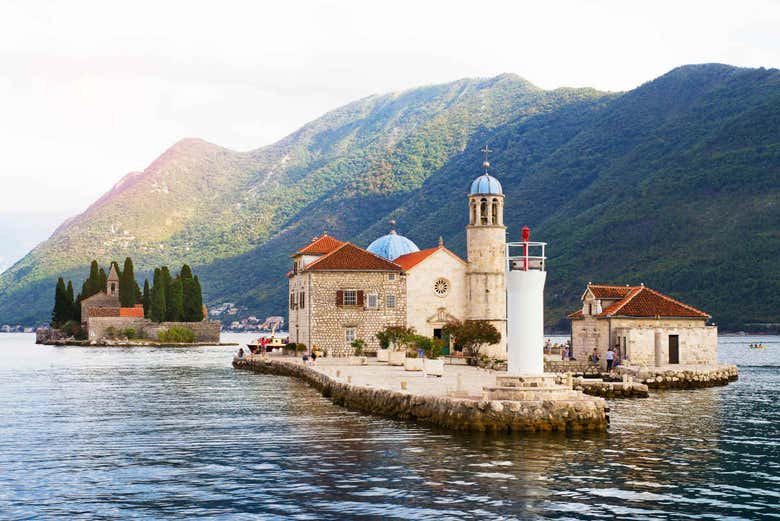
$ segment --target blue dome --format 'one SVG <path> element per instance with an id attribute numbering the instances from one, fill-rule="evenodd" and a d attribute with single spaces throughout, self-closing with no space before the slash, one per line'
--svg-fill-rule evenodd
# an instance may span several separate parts
<path id="1" fill-rule="evenodd" d="M 473 182 L 472 182 L 469 195 L 503 195 L 502 187 L 499 181 L 495 178 L 486 173 L 476 178 Z"/>
<path id="2" fill-rule="evenodd" d="M 388 234 L 378 238 L 371 243 L 366 250 L 391 261 L 403 255 L 419 251 L 419 249 L 416 244 L 407 238 L 396 233 L 395 230 L 391 230 Z"/>

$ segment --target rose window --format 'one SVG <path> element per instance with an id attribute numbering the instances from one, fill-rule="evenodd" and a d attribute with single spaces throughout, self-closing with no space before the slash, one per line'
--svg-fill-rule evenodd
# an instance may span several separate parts
<path id="1" fill-rule="evenodd" d="M 445 279 L 441 278 L 434 281 L 434 291 L 437 296 L 443 297 L 448 293 L 449 289 L 449 282 Z"/>

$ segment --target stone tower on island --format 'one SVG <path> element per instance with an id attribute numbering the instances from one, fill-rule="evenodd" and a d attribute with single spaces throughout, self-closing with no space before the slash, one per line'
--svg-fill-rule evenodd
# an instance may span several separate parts
<path id="1" fill-rule="evenodd" d="M 489 163 L 487 157 L 490 150 L 485 146 L 484 174 L 478 177 L 472 182 L 468 197 L 469 203 L 469 224 L 467 228 L 467 257 L 468 265 L 466 275 L 468 292 L 467 297 L 467 318 L 473 320 L 485 320 L 494 325 L 501 335 L 501 343 L 497 346 L 491 346 L 490 352 L 505 357 L 506 348 L 506 227 L 503 220 L 504 198 L 500 182 L 488 173 Z"/>

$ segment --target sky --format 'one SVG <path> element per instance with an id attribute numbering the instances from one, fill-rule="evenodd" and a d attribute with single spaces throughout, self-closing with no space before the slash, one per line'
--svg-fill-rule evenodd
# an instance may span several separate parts
<path id="1" fill-rule="evenodd" d="M 197 137 L 236 150 L 248 150 L 272 143 L 331 109 L 365 96 L 469 77 L 487 77 L 506 72 L 516 73 L 543 88 L 587 86 L 614 91 L 631 89 L 681 64 L 714 62 L 753 67 L 780 67 L 780 1 L 701 2 L 625 1 L 375 1 L 193 2 L 159 1 L 0 1 L 0 216 L 11 222 L 36 216 L 51 223 L 45 229 L 29 239 L 43 240 L 65 216 L 80 213 L 127 172 L 141 170 L 180 138 Z"/>

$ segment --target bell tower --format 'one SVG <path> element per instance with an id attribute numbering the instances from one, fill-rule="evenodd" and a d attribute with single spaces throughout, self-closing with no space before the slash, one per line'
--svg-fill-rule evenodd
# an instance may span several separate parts
<path id="1" fill-rule="evenodd" d="M 504 196 L 500 182 L 488 173 L 490 165 L 488 155 L 491 151 L 486 145 L 484 149 L 485 159 L 483 163 L 484 173 L 472 182 L 468 196 L 469 208 L 469 224 L 467 228 L 467 256 L 468 318 L 472 320 L 488 320 L 502 334 L 500 343 L 489 347 L 487 351 L 493 356 L 502 358 L 506 356 L 506 227 L 503 220 Z"/>

